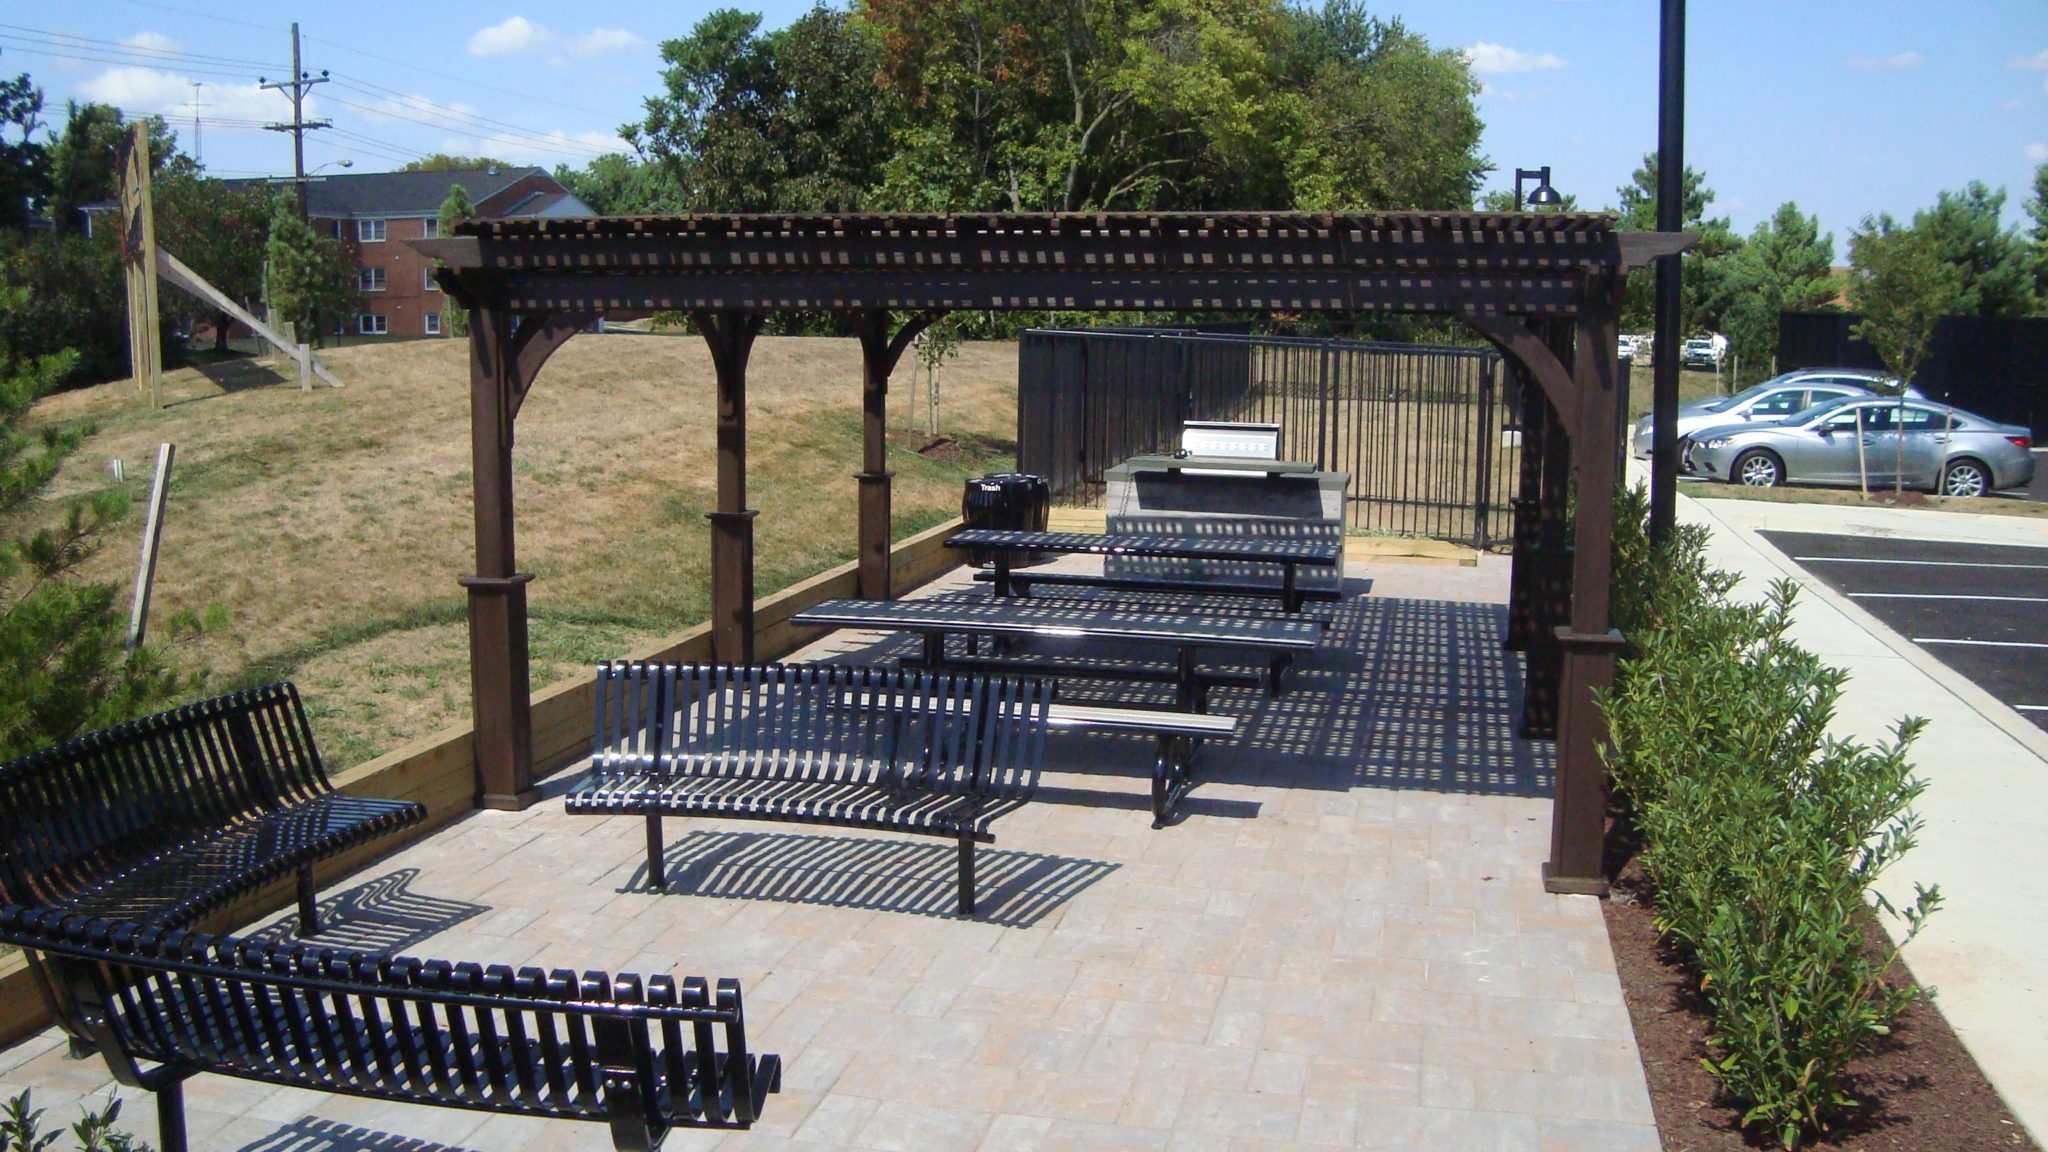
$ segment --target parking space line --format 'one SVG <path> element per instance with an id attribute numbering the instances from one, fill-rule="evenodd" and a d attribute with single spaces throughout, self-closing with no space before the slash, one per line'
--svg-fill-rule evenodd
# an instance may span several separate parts
<path id="1" fill-rule="evenodd" d="M 1941 644 L 1971 646 L 2040 649 L 2048 649 L 2048 643 L 2038 642 L 2008 642 L 1971 639 L 1914 637 L 1911 641 L 1917 644 Z"/>
<path id="2" fill-rule="evenodd" d="M 1989 601 L 2023 603 L 2048 603 L 2048 597 L 2006 596 L 1984 595 L 1860 592 L 1846 594 L 1853 598 L 1976 601 Z"/>
<path id="3" fill-rule="evenodd" d="M 2033 564 L 1895 559 L 1846 557 L 1797 556 L 1791 558 L 1797 563 L 1842 563 L 2004 569 L 2048 571 L 2048 564 Z"/>

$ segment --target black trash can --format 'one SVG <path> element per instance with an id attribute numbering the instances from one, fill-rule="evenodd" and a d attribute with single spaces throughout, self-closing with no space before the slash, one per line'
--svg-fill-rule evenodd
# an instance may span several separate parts
<path id="1" fill-rule="evenodd" d="M 1041 476 L 1022 473 L 1001 473 L 968 480 L 965 485 L 962 504 L 964 527 L 1016 531 L 1046 531 L 1051 497 L 1049 482 Z M 971 551 L 971 562 L 977 565 L 993 563 L 993 553 L 977 549 Z M 1036 554 L 1013 555 L 1013 563 L 1019 566 L 1038 562 L 1045 557 Z"/>

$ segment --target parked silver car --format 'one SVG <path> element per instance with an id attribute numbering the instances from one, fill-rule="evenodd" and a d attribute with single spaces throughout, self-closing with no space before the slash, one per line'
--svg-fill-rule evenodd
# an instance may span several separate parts
<path id="1" fill-rule="evenodd" d="M 1839 399 L 1776 422 L 1721 425 L 1700 430 L 1685 445 L 1684 464 L 1696 476 L 1755 486 L 1775 486 L 1786 483 L 1855 486 L 1866 475 L 1871 486 L 1892 486 L 1901 474 L 1904 486 L 1967 498 L 2032 483 L 2035 468 L 2029 428 L 1998 423 L 1953 407 L 1923 400 Z"/>
<path id="2" fill-rule="evenodd" d="M 1731 396 L 1690 401 L 1680 405 L 1676 436 L 1684 438 L 1703 428 L 1736 421 L 1777 420 L 1833 399 L 1887 393 L 1895 382 L 1881 373 L 1850 369 L 1803 369 L 1787 372 Z M 1652 418 L 1647 414 L 1636 422 L 1632 437 L 1632 454 L 1640 459 L 1651 456 Z"/>

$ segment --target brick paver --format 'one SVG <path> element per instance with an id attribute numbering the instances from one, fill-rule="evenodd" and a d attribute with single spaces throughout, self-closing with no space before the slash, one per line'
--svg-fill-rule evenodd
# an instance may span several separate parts
<path id="1" fill-rule="evenodd" d="M 1251 721 L 1238 746 L 1211 745 L 1185 821 L 1155 832 L 1146 805 L 1149 743 L 1115 738 L 1057 738 L 1042 800 L 996 825 L 997 845 L 981 849 L 983 918 L 954 918 L 950 842 L 789 825 L 672 820 L 668 891 L 646 890 L 639 824 L 629 819 L 567 818 L 555 798 L 521 814 L 479 812 L 324 895 L 344 903 L 335 935 L 452 959 L 738 977 L 744 985 L 752 1046 L 786 1058 L 786 1085 L 749 1134 L 675 1134 L 671 1149 L 1186 1149 L 1377 1148 L 1654 1150 L 1659 1142 L 1597 904 L 1543 893 L 1537 876 L 1549 834 L 1549 748 L 1513 738 L 1515 667 L 1499 652 L 1499 604 L 1377 597 L 1347 600 L 1325 650 L 1300 665 L 1281 700 L 1222 690 L 1213 705 Z M 195 1147 L 253 1149 L 606 1149 L 605 1129 L 355 1100 L 200 1076 L 187 1090 Z M 0 1092 L 30 1086 L 55 1120 L 112 1091 L 99 1061 L 70 1061 L 49 1033 L 0 1055 Z M 812 655 L 857 653 L 869 638 L 839 634 Z M 140 1136 L 155 1137 L 147 1098 L 123 1113 Z M 1379 593 L 1430 572 L 1384 578 Z"/>

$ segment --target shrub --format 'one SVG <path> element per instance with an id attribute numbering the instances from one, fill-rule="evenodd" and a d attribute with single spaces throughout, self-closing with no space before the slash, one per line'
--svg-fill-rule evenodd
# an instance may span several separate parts
<path id="1" fill-rule="evenodd" d="M 62 1132 L 43 1132 L 41 1123 L 46 1110 L 32 1108 L 30 1091 L 25 1090 L 0 1107 L 0 1152 L 46 1152 L 61 1138 Z M 71 1128 L 76 1152 L 148 1152 L 149 1146 L 136 1140 L 127 1133 L 114 1127 L 119 1118 L 122 1102 L 116 1097 L 101 1111 L 87 1111 Z"/>
<path id="2" fill-rule="evenodd" d="M 1917 993 L 1884 983 L 1899 946 L 1866 952 L 1867 906 L 1902 920 L 1908 942 L 1939 903 L 1938 891 L 1917 889 L 1912 905 L 1896 910 L 1872 890 L 1879 873 L 1912 846 L 1919 825 L 1909 808 L 1924 786 L 1913 778 L 1907 753 L 1924 722 L 1902 721 L 1892 742 L 1872 748 L 1826 735 L 1846 677 L 1789 639 L 1796 586 L 1778 581 L 1757 605 L 1732 600 L 1733 577 L 1706 566 L 1703 533 L 1684 533 L 1654 552 L 1640 532 L 1640 494 L 1630 494 L 1617 527 L 1616 614 L 1633 620 L 1632 655 L 1621 662 L 1613 689 L 1602 697 L 1613 741 L 1607 755 L 1615 795 L 1628 806 L 1642 842 L 1640 857 L 1657 905 L 1657 924 L 1695 971 L 1711 1014 L 1709 1070 L 1744 1108 L 1743 1123 L 1764 1127 L 1790 1148 L 1854 1106 L 1843 1081 L 1850 1061 L 1868 1051 Z"/>

